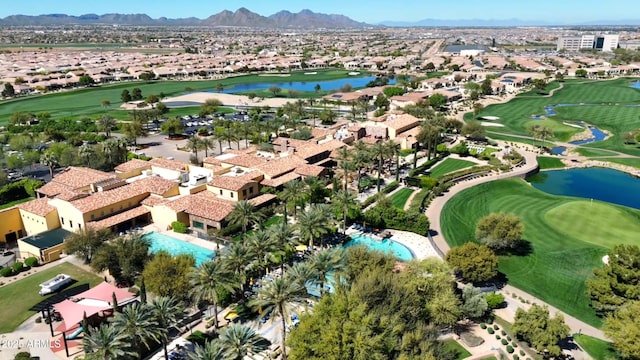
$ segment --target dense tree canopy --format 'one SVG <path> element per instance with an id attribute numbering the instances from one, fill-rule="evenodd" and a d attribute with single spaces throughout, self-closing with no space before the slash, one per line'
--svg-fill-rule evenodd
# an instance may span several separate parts
<path id="1" fill-rule="evenodd" d="M 461 277 L 464 281 L 475 282 L 481 282 L 490 280 L 497 275 L 498 258 L 490 248 L 485 245 L 479 245 L 473 242 L 469 242 L 464 245 L 452 248 L 446 255 L 446 261 L 453 269 L 455 273 Z"/>
<path id="2" fill-rule="evenodd" d="M 151 260 L 146 265 L 142 274 L 144 278 L 147 289 L 157 295 L 164 296 L 174 295 L 184 301 L 188 298 L 191 287 L 189 283 L 189 275 L 192 269 L 195 265 L 195 260 L 193 256 L 189 254 L 180 254 L 174 257 L 166 252 L 162 251 L 155 254 Z"/>
<path id="3" fill-rule="evenodd" d="M 476 238 L 494 250 L 504 250 L 513 249 L 517 247 L 521 241 L 524 230 L 524 223 L 518 216 L 511 214 L 497 213 L 493 213 L 480 219 L 476 227 Z"/>
<path id="4" fill-rule="evenodd" d="M 473 140 L 484 140 L 486 136 L 486 132 L 484 128 L 479 121 L 467 121 L 463 126 L 461 130 L 462 134 Z"/>
<path id="5" fill-rule="evenodd" d="M 348 287 L 338 286 L 335 293 L 323 296 L 311 314 L 304 315 L 298 328 L 290 334 L 290 359 L 451 359 L 452 356 L 437 339 L 437 327 L 434 320 L 439 314 L 431 314 L 429 307 L 430 302 L 438 303 L 443 298 L 453 294 L 453 284 L 446 265 L 440 261 L 425 260 L 424 262 L 408 264 L 406 270 L 396 273 L 388 270 L 382 271 L 374 265 L 366 266 Z M 454 310 L 458 316 L 457 302 L 453 301 Z"/>
<path id="6" fill-rule="evenodd" d="M 640 301 L 633 301 L 622 306 L 617 312 L 606 319 L 604 325 L 604 332 L 614 342 L 614 346 L 620 355 L 626 359 L 640 359 L 640 342 L 637 340 L 640 339 Z"/>
<path id="7" fill-rule="evenodd" d="M 591 306 L 601 315 L 611 314 L 629 301 L 640 301 L 640 247 L 632 245 L 616 245 L 608 254 L 608 263 L 604 264 L 601 268 L 594 269 L 594 278 L 587 280 L 587 288 L 592 301 Z"/>
<path id="8" fill-rule="evenodd" d="M 515 320 L 512 329 L 513 333 L 519 338 L 529 343 L 531 347 L 540 352 L 548 351 L 549 355 L 561 355 L 561 350 L 559 343 L 560 341 L 568 336 L 570 330 L 569 326 L 565 324 L 563 316 L 559 313 L 553 318 L 550 317 L 548 306 L 541 306 L 534 304 L 527 312 L 520 308 L 516 311 Z"/>

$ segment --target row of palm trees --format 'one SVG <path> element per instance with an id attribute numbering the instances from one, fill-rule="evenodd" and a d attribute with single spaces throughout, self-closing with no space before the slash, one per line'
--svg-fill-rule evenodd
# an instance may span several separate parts
<path id="1" fill-rule="evenodd" d="M 389 172 L 392 167 L 391 163 L 394 163 L 396 181 L 399 180 L 399 169 L 400 145 L 392 140 L 378 142 L 372 145 L 368 145 L 362 141 L 357 141 L 351 149 L 345 147 L 338 149 L 337 155 L 338 165 L 338 169 L 343 179 L 343 187 L 346 191 L 348 187 L 349 177 L 352 172 L 356 172 L 357 189 L 358 193 L 361 191 L 360 184 L 362 176 L 364 170 L 375 167 L 378 173 L 377 182 L 377 190 L 380 191 L 381 181 L 381 176 L 387 164 Z"/>

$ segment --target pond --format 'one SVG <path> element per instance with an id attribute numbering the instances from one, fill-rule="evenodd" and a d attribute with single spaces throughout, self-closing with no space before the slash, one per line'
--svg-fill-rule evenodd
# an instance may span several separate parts
<path id="1" fill-rule="evenodd" d="M 591 131 L 592 137 L 587 139 L 569 142 L 572 144 L 577 145 L 582 145 L 598 141 L 606 140 L 607 134 L 595 127 L 591 126 L 588 126 L 589 130 Z"/>
<path id="2" fill-rule="evenodd" d="M 289 90 L 293 90 L 303 92 L 314 92 L 316 84 L 320 85 L 322 91 L 331 91 L 340 90 L 344 85 L 349 84 L 353 89 L 366 87 L 368 83 L 376 79 L 373 75 L 367 77 L 349 77 L 340 79 L 323 81 L 316 81 L 302 82 L 298 81 L 290 82 L 285 80 L 277 81 L 255 83 L 239 84 L 223 89 L 222 93 L 226 93 L 230 94 L 266 90 L 274 86 L 281 88 L 284 93 Z M 396 83 L 396 79 L 390 79 L 388 84 L 392 85 Z M 214 90 L 209 90 L 209 92 L 217 92 Z"/>
<path id="3" fill-rule="evenodd" d="M 640 209 L 640 178 L 631 175 L 617 170 L 605 168 L 576 168 L 572 169 L 544 171 L 537 174 L 526 179 L 535 188 L 548 193 L 556 195 L 578 197 L 588 199 L 594 199 L 634 208 Z"/>

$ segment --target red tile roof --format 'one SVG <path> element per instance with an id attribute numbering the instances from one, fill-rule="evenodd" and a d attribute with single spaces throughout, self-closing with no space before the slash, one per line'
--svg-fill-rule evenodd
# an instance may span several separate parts
<path id="1" fill-rule="evenodd" d="M 277 198 L 278 197 L 274 194 L 262 194 L 249 200 L 248 201 L 257 207 L 260 207 L 261 205 L 271 201 Z"/>
<path id="2" fill-rule="evenodd" d="M 142 215 L 150 213 L 151 211 L 142 206 L 136 207 L 101 220 L 97 221 L 92 221 L 87 223 L 87 227 L 92 228 L 97 230 L 107 228 L 135 218 Z"/>
<path id="3" fill-rule="evenodd" d="M 87 187 L 91 184 L 110 179 L 115 178 L 115 175 L 88 168 L 80 167 L 70 167 L 58 174 L 47 184 L 37 190 L 39 192 L 48 196 L 54 196 L 66 191 L 75 191 L 82 188 Z"/>
<path id="4" fill-rule="evenodd" d="M 226 176 L 219 176 L 214 178 L 207 184 L 214 187 L 215 187 L 232 191 L 238 191 L 247 185 L 251 183 L 255 183 L 255 181 L 246 179 L 242 177 Z"/>
<path id="5" fill-rule="evenodd" d="M 235 206 L 235 202 L 221 199 L 209 191 L 203 191 L 196 194 L 185 196 L 167 203 L 166 206 L 176 212 L 184 212 L 207 219 L 220 222 L 229 215 Z"/>
<path id="6" fill-rule="evenodd" d="M 220 161 L 223 163 L 246 168 L 250 168 L 258 166 L 266 161 L 266 159 L 252 155 L 245 154 L 241 154 L 236 156 L 227 158 Z"/>
<path id="7" fill-rule="evenodd" d="M 277 187 L 289 182 L 300 178 L 301 176 L 298 174 L 294 172 L 290 172 L 286 174 L 272 179 L 264 179 L 261 183 L 261 185 L 273 187 Z"/>
<path id="8" fill-rule="evenodd" d="M 150 162 L 138 159 L 133 159 L 126 162 L 115 167 L 115 171 L 120 173 L 127 172 L 135 170 L 149 169 L 151 168 L 151 164 Z"/>
<path id="9" fill-rule="evenodd" d="M 175 160 L 171 160 L 162 158 L 154 158 L 148 162 L 153 166 L 176 171 L 186 171 L 187 169 L 187 164 Z"/>
<path id="10" fill-rule="evenodd" d="M 409 114 L 403 114 L 392 119 L 388 119 L 384 124 L 388 127 L 398 130 L 404 128 L 408 126 L 418 126 L 421 120 Z"/>
<path id="11" fill-rule="evenodd" d="M 22 210 L 27 211 L 36 215 L 41 216 L 45 216 L 57 209 L 55 207 L 48 204 L 48 198 L 39 198 L 41 199 L 36 199 L 17 205 L 18 208 Z"/>
<path id="12" fill-rule="evenodd" d="M 290 155 L 288 156 L 272 159 L 263 164 L 259 165 L 255 169 L 261 172 L 266 176 L 271 177 L 275 177 L 288 172 L 293 171 L 296 167 L 306 163 L 306 161 L 299 157 L 294 155 Z"/>
<path id="13" fill-rule="evenodd" d="M 324 167 L 315 165 L 307 164 L 300 166 L 295 169 L 294 172 L 303 176 L 319 176 L 323 174 L 323 172 L 327 171 L 328 170 Z"/>

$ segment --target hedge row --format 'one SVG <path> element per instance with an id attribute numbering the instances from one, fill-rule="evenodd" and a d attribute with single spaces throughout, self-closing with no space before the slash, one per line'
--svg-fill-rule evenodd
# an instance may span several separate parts
<path id="1" fill-rule="evenodd" d="M 396 189 L 400 186 L 400 183 L 396 181 L 393 181 L 383 188 L 381 189 L 381 193 L 388 194 Z M 366 208 L 367 207 L 375 202 L 377 198 L 377 194 L 372 196 L 371 196 L 365 200 L 362 204 L 362 208 Z"/>

